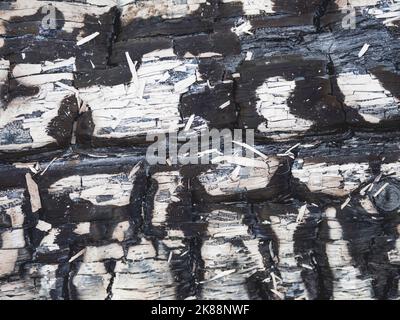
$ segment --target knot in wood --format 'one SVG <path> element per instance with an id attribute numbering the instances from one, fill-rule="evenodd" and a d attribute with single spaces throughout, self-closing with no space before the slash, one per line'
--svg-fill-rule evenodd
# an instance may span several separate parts
<path id="1" fill-rule="evenodd" d="M 385 179 L 374 185 L 374 187 L 370 195 L 371 198 L 378 210 L 384 213 L 391 213 L 396 211 L 400 209 L 400 186 L 399 182 L 393 179 Z"/>

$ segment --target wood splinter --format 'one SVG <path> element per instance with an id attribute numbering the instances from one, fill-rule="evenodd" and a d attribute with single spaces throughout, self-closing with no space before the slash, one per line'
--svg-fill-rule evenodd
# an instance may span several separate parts
<path id="1" fill-rule="evenodd" d="M 38 211 L 42 208 L 40 196 L 39 191 L 39 189 L 37 185 L 33 179 L 30 173 L 25 174 L 28 191 L 30 196 L 30 198 L 31 208 L 33 213 L 37 212 Z"/>

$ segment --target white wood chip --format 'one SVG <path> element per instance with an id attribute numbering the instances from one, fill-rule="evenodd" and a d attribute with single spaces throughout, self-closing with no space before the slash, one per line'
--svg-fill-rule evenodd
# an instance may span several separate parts
<path id="1" fill-rule="evenodd" d="M 351 199 L 352 198 L 348 197 L 345 202 L 341 205 L 341 208 L 342 210 L 350 203 Z"/>
<path id="2" fill-rule="evenodd" d="M 34 213 L 38 211 L 42 208 L 40 196 L 39 191 L 39 189 L 37 185 L 33 179 L 30 173 L 27 173 L 25 177 L 26 177 L 26 181 L 28 190 L 30 197 L 30 199 L 32 211 Z"/>
<path id="3" fill-rule="evenodd" d="M 364 44 L 364 45 L 358 54 L 358 57 L 361 58 L 368 50 L 370 46 L 369 44 Z"/>
<path id="4" fill-rule="evenodd" d="M 176 203 L 176 202 L 180 202 L 181 200 L 177 197 L 173 195 L 170 197 L 171 201 L 172 201 Z"/>
<path id="5" fill-rule="evenodd" d="M 374 183 L 378 183 L 382 177 L 384 175 L 381 173 L 374 179 Z"/>
<path id="6" fill-rule="evenodd" d="M 86 252 L 86 248 L 84 248 L 72 257 L 69 259 L 69 263 L 73 262 L 74 261 L 81 256 Z"/>
<path id="7" fill-rule="evenodd" d="M 56 158 L 53 158 L 49 164 L 48 164 L 44 170 L 40 175 L 43 176 L 54 162 L 58 159 L 58 157 L 54 157 Z"/>
<path id="8" fill-rule="evenodd" d="M 302 206 L 299 210 L 298 217 L 297 215 L 296 222 L 298 223 L 302 222 L 305 214 L 307 211 L 307 206 L 306 204 Z"/>
<path id="9" fill-rule="evenodd" d="M 170 263 L 172 259 L 173 254 L 172 250 L 169 254 L 168 261 L 168 263 Z"/>
<path id="10" fill-rule="evenodd" d="M 185 131 L 185 132 L 190 130 L 191 127 L 195 118 L 195 116 L 193 113 L 188 120 L 185 127 L 183 131 Z"/>
<path id="11" fill-rule="evenodd" d="M 197 81 L 196 75 L 193 75 L 176 83 L 175 82 L 174 88 L 175 92 L 182 92 L 186 91 L 189 87 Z"/>
<path id="12" fill-rule="evenodd" d="M 274 290 L 277 290 L 277 284 L 274 272 L 271 272 L 271 276 Z"/>
<path id="13" fill-rule="evenodd" d="M 215 87 L 216 86 L 211 86 L 210 82 L 211 81 L 207 80 L 207 85 L 210 89 L 214 89 Z"/>
<path id="14" fill-rule="evenodd" d="M 74 121 L 73 126 L 71 140 L 71 144 L 74 145 L 76 144 L 76 135 L 77 125 L 77 121 Z"/>
<path id="15" fill-rule="evenodd" d="M 375 184 L 379 182 L 382 176 L 382 173 L 380 174 L 374 179 L 373 183 L 371 183 L 369 188 L 368 190 L 370 193 L 373 189 Z"/>
<path id="16" fill-rule="evenodd" d="M 246 51 L 246 56 L 245 60 L 248 61 L 252 60 L 253 56 L 253 52 L 249 51 L 247 53 Z"/>
<path id="17" fill-rule="evenodd" d="M 376 197 L 382 192 L 386 189 L 389 184 L 390 183 L 386 183 L 372 196 Z"/>
<path id="18" fill-rule="evenodd" d="M 36 229 L 41 230 L 39 231 L 47 232 L 52 229 L 52 225 L 51 224 L 41 220 L 39 220 L 36 226 Z"/>
<path id="19" fill-rule="evenodd" d="M 239 36 L 245 33 L 246 34 L 253 35 L 253 33 L 249 31 L 252 29 L 252 25 L 251 25 L 250 21 L 246 21 L 239 25 L 240 26 L 232 27 L 231 30 L 232 32 L 236 33 L 237 36 Z"/>
<path id="20" fill-rule="evenodd" d="M 134 176 L 140 168 L 140 167 L 142 163 L 142 161 L 141 161 L 137 163 L 132 169 L 128 177 L 130 180 L 133 176 L 134 178 Z"/>
<path id="21" fill-rule="evenodd" d="M 181 256 L 185 256 L 188 252 L 189 254 L 189 250 L 187 250 L 181 254 Z"/>
<path id="22" fill-rule="evenodd" d="M 48 62 L 46 65 L 41 68 L 43 72 L 44 72 L 55 69 L 66 67 L 75 64 L 75 57 L 72 57 L 70 58 L 59 62 L 53 63 Z"/>
<path id="23" fill-rule="evenodd" d="M 289 152 L 290 153 L 277 154 L 278 157 L 289 157 L 293 159 L 295 159 L 295 157 L 293 153 Z"/>
<path id="24" fill-rule="evenodd" d="M 290 154 L 292 150 L 293 150 L 300 146 L 302 144 L 299 143 L 295 145 L 286 151 L 285 154 Z"/>
<path id="25" fill-rule="evenodd" d="M 214 281 L 218 279 L 222 278 L 231 274 L 235 273 L 237 271 L 234 269 L 229 270 L 223 271 L 218 274 L 212 278 L 208 280 L 204 281 L 199 282 L 202 284 L 203 283 Z"/>
<path id="26" fill-rule="evenodd" d="M 301 264 L 302 267 L 310 270 L 313 270 L 313 267 L 307 264 Z"/>
<path id="27" fill-rule="evenodd" d="M 221 110 L 229 106 L 231 103 L 230 101 L 226 101 L 226 102 L 219 106 L 219 110 L 220 108 Z"/>
<path id="28" fill-rule="evenodd" d="M 131 58 L 129 54 L 129 52 L 125 52 L 125 54 L 128 64 L 130 71 L 132 75 L 132 81 L 137 80 L 137 75 L 136 66 L 132 59 Z"/>
<path id="29" fill-rule="evenodd" d="M 272 258 L 276 257 L 275 256 L 273 249 L 272 242 L 272 240 L 269 244 L 269 251 Z M 264 222 L 263 224 L 265 224 Z M 270 222 L 269 224 L 271 224 Z"/>
<path id="30" fill-rule="evenodd" d="M 369 184 L 360 190 L 360 195 L 364 196 L 369 188 L 371 187 L 372 183 Z"/>
<path id="31" fill-rule="evenodd" d="M 400 16 L 396 16 L 398 17 L 394 17 L 384 20 L 384 24 L 386 25 L 390 25 L 393 26 L 393 24 L 392 23 L 396 21 L 400 20 Z"/>
<path id="32" fill-rule="evenodd" d="M 77 42 L 77 46 L 80 46 L 92 40 L 97 37 L 100 33 L 98 32 L 96 32 L 82 39 Z"/>
<path id="33" fill-rule="evenodd" d="M 135 91 L 136 96 L 137 96 L 140 98 L 142 98 L 145 84 L 143 82 L 142 84 L 140 83 L 138 74 L 136 68 L 137 62 L 133 62 L 129 54 L 129 52 L 125 52 L 125 54 L 132 77 L 131 82 Z"/>

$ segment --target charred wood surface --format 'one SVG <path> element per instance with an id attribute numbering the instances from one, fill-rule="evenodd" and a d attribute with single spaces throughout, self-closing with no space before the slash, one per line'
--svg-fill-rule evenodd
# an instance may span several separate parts
<path id="1" fill-rule="evenodd" d="M 371 0 L 292 1 L 274 0 L 102 0 L 68 1 L 17 0 L 0 2 L 0 300 L 137 299 L 298 299 L 400 299 L 400 2 Z M 193 134 L 206 129 L 255 129 L 258 166 L 226 161 L 209 164 L 151 164 L 146 160 L 147 134 L 182 133 L 190 121 Z M 343 22 L 354 20 L 354 27 Z"/>

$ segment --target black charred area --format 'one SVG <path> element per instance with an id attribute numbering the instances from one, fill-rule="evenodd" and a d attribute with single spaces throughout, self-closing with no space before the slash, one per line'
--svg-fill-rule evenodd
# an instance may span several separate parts
<path id="1" fill-rule="evenodd" d="M 343 22 L 348 13 L 340 0 L 266 0 L 256 6 L 250 1 L 198 0 L 125 1 L 123 6 L 111 1 L 90 1 L 33 1 L 18 0 L 0 2 L 0 42 L 0 300 L 116 300 L 125 299 L 348 300 L 357 299 L 396 300 L 400 299 L 400 36 L 398 20 L 390 24 L 373 9 L 400 15 L 397 7 L 371 0 L 367 5 L 355 8 L 355 27 L 347 28 Z M 163 164 L 149 164 L 147 153 L 151 142 L 145 135 L 182 135 L 189 118 L 194 117 L 189 136 L 201 137 L 205 129 L 254 130 L 255 148 L 266 156 L 257 158 L 259 166 L 234 162 L 177 164 L 172 153 L 187 141 L 167 142 L 167 161 Z M 96 32 L 100 34 L 81 46 L 76 43 Z M 55 19 L 55 28 L 47 29 L 45 19 Z M 362 56 L 358 54 L 365 44 L 370 46 Z M 195 77 L 185 88 L 182 83 Z M 224 151 L 224 146 L 209 146 Z"/>

